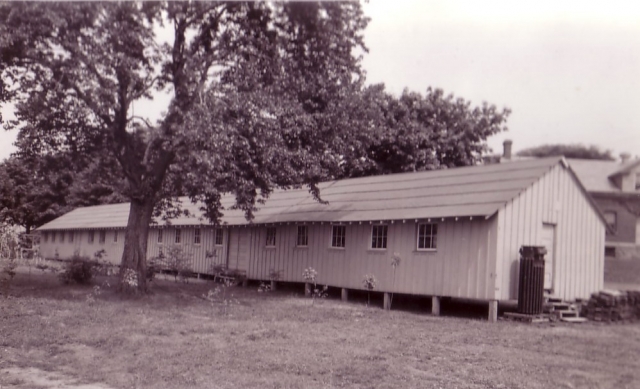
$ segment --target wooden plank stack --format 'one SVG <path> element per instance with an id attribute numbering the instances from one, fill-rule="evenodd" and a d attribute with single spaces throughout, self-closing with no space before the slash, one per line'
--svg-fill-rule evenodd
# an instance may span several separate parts
<path id="1" fill-rule="evenodd" d="M 591 298 L 582 307 L 581 314 L 590 320 L 609 323 L 614 322 L 623 322 L 640 320 L 640 291 L 626 291 L 604 290 L 600 292 L 592 294 Z"/>

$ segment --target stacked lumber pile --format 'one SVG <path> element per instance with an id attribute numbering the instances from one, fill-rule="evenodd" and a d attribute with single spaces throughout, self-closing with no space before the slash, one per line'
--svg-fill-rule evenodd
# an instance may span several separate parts
<path id="1" fill-rule="evenodd" d="M 582 307 L 581 314 L 590 320 L 595 321 L 607 322 L 634 321 L 640 320 L 640 291 L 624 291 L 604 290 L 600 292 L 592 294 L 591 298 Z"/>

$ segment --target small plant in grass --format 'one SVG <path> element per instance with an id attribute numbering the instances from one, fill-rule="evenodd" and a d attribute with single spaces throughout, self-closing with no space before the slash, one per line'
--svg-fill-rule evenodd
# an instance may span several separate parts
<path id="1" fill-rule="evenodd" d="M 362 282 L 363 286 L 368 292 L 368 301 L 367 306 L 370 306 L 370 292 L 376 289 L 377 281 L 373 274 L 366 274 L 363 278 Z"/>
<path id="2" fill-rule="evenodd" d="M 229 307 L 234 303 L 238 303 L 237 299 L 233 299 L 233 294 L 228 293 L 229 288 L 235 285 L 235 281 L 231 279 L 224 279 L 221 286 L 216 286 L 216 288 L 209 290 L 207 294 L 203 294 L 202 297 L 211 304 L 212 310 L 215 303 L 222 303 L 222 313 L 226 315 Z"/>
<path id="3" fill-rule="evenodd" d="M 321 289 L 317 287 L 317 272 L 314 268 L 310 267 L 303 270 L 303 279 L 309 283 L 313 283 L 313 288 L 311 292 L 312 302 L 312 306 L 315 302 L 315 298 L 325 298 L 329 295 L 327 294 L 328 286 L 326 285 Z"/>
<path id="4" fill-rule="evenodd" d="M 395 290 L 396 268 L 400 265 L 401 261 L 401 258 L 399 253 L 395 252 L 394 253 L 391 259 L 391 265 L 393 269 L 393 273 L 392 290 Z M 392 304 L 394 295 L 392 292 L 390 295 L 389 307 L 390 309 Z"/>
<path id="5" fill-rule="evenodd" d="M 101 295 L 102 293 L 101 287 L 99 285 L 95 285 L 91 293 L 87 294 L 86 299 L 87 303 L 89 303 L 90 304 L 95 302 L 97 297 Z"/>
<path id="6" fill-rule="evenodd" d="M 257 288 L 258 293 L 267 293 L 272 291 L 271 285 L 269 283 L 261 282 L 259 285 L 258 290 Z"/>
<path id="7" fill-rule="evenodd" d="M 121 286 L 125 292 L 129 292 L 134 293 L 137 291 L 138 285 L 138 274 L 134 269 L 128 268 L 124 270 L 123 281 Z"/>

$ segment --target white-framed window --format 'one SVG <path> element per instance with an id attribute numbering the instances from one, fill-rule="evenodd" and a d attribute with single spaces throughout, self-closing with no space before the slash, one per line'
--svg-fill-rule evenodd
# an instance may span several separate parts
<path id="1" fill-rule="evenodd" d="M 114 230 L 114 234 L 113 243 L 117 243 L 118 241 L 118 231 L 116 230 Z"/>
<path id="2" fill-rule="evenodd" d="M 613 211 L 605 211 L 603 214 L 608 228 L 614 233 L 617 231 L 617 213 Z"/>
<path id="3" fill-rule="evenodd" d="M 52 231 L 51 238 L 51 242 L 54 243 L 55 243 L 56 239 L 56 231 Z"/>
<path id="4" fill-rule="evenodd" d="M 371 249 L 387 249 L 387 244 L 388 226 L 386 225 L 372 225 L 371 236 Z"/>
<path id="5" fill-rule="evenodd" d="M 296 246 L 301 247 L 307 247 L 308 245 L 308 226 L 304 225 L 300 225 L 298 226 L 297 227 L 297 235 Z"/>
<path id="6" fill-rule="evenodd" d="M 215 231 L 215 245 L 218 246 L 222 246 L 223 244 L 223 229 L 221 228 L 217 228 Z"/>
<path id="7" fill-rule="evenodd" d="M 163 242 L 163 230 L 159 228 L 157 238 L 157 242 L 158 244 L 162 244 Z"/>
<path id="8" fill-rule="evenodd" d="M 94 237 L 95 231 L 91 230 L 89 231 L 88 232 L 88 243 L 93 244 L 94 242 Z"/>
<path id="9" fill-rule="evenodd" d="M 48 238 L 49 236 L 48 231 L 47 233 L 46 231 L 42 233 L 42 239 L 44 243 L 47 243 L 48 242 Z"/>
<path id="10" fill-rule="evenodd" d="M 106 232 L 105 230 L 101 230 L 99 233 L 99 242 L 100 244 L 104 244 L 106 240 Z"/>
<path id="11" fill-rule="evenodd" d="M 274 227 L 267 227 L 266 232 L 266 239 L 265 246 L 268 247 L 275 247 L 276 245 L 276 228 Z"/>
<path id="12" fill-rule="evenodd" d="M 435 223 L 423 223 L 418 225 L 417 234 L 417 250 L 435 250 L 437 247 L 437 237 L 438 225 Z"/>
<path id="13" fill-rule="evenodd" d="M 196 228 L 194 231 L 194 244 L 199 245 L 201 242 L 201 230 L 200 228 Z"/>
<path id="14" fill-rule="evenodd" d="M 176 244 L 180 244 L 181 242 L 181 231 L 180 229 L 176 229 L 175 232 L 175 238 L 174 243 Z"/>
<path id="15" fill-rule="evenodd" d="M 64 243 L 65 239 L 65 231 L 61 231 L 60 239 L 60 243 Z"/>
<path id="16" fill-rule="evenodd" d="M 332 225 L 331 243 L 331 247 L 338 248 L 344 248 L 346 245 L 346 226 L 342 225 Z"/>
<path id="17" fill-rule="evenodd" d="M 68 240 L 69 243 L 73 243 L 74 239 L 74 231 L 69 231 Z"/>

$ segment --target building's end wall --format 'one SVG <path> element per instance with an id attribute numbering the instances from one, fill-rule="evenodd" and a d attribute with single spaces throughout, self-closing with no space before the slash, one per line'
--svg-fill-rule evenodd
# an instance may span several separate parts
<path id="1" fill-rule="evenodd" d="M 555 239 L 554 259 L 552 267 L 552 294 L 565 299 L 586 298 L 603 287 L 605 226 L 601 221 L 597 212 L 590 203 L 586 195 L 577 184 L 576 179 L 562 165 L 558 164 L 537 182 L 522 193 L 498 213 L 499 227 L 502 234 L 498 249 L 499 289 L 499 299 L 517 299 L 519 278 L 519 250 L 522 245 L 543 246 L 543 229 L 545 224 L 555 227 Z"/>

